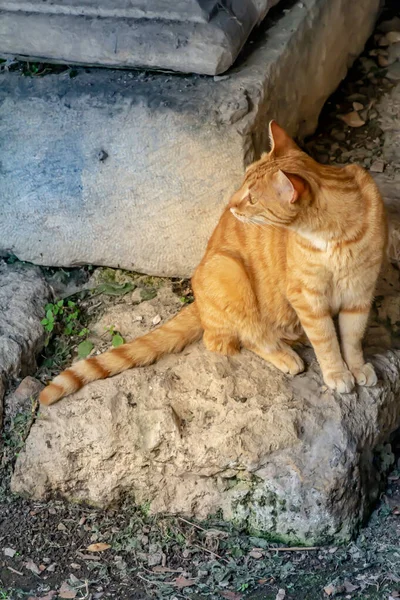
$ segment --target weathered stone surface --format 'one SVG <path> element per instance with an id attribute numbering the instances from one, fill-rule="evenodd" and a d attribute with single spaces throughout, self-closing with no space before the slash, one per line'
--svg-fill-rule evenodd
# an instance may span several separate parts
<path id="1" fill-rule="evenodd" d="M 224 204 L 242 178 L 244 168 L 268 147 L 267 122 L 273 117 L 291 132 L 301 137 L 312 132 L 324 101 L 344 76 L 347 68 L 362 48 L 377 14 L 379 0 L 366 0 L 362 3 L 337 0 L 309 0 L 297 4 L 251 46 L 227 79 L 216 81 L 202 77 L 189 78 L 98 70 L 86 74 L 82 69 L 73 80 L 67 75 L 25 79 L 14 73 L 3 73 L 0 89 L 0 140 L 2 144 L 2 176 L 0 180 L 0 250 L 39 264 L 70 266 L 86 263 L 106 265 L 156 274 L 189 276 L 199 261 Z"/>
<path id="2" fill-rule="evenodd" d="M 345 396 L 335 396 L 321 386 L 321 377 L 310 350 L 303 353 L 309 366 L 306 374 L 289 379 L 250 352 L 229 358 L 213 355 L 198 344 L 187 349 L 180 355 L 170 356 L 151 367 L 129 371 L 111 379 L 93 384 L 50 408 L 42 408 L 17 463 L 12 483 L 13 491 L 41 499 L 60 496 L 76 502 L 84 501 L 98 506 L 109 506 L 128 496 L 140 504 L 148 501 L 153 512 L 167 512 L 202 518 L 221 509 L 225 517 L 249 528 L 286 540 L 309 543 L 347 538 L 366 515 L 370 502 L 377 498 L 380 474 L 373 459 L 375 451 L 400 424 L 400 352 L 379 349 L 384 353 L 372 359 L 381 379 L 376 387 Z M 126 337 L 148 331 L 155 316 L 169 317 L 176 309 L 180 301 L 166 288 L 154 300 L 133 306 L 124 302 L 112 308 L 99 322 L 97 332 L 102 335 L 105 326 L 116 325 Z M 367 344 L 380 347 L 381 337 L 374 330 L 383 327 L 377 325 L 370 330 Z"/>
<path id="3" fill-rule="evenodd" d="M 27 412 L 32 408 L 32 401 L 36 401 L 40 392 L 45 386 L 38 380 L 31 376 L 25 376 L 14 392 L 8 394 L 5 398 L 5 410 L 9 417 L 12 418 L 18 413 Z"/>
<path id="4" fill-rule="evenodd" d="M 388 217 L 388 230 L 389 234 L 388 243 L 388 256 L 390 261 L 400 266 L 400 177 L 396 172 L 389 175 L 381 174 L 375 175 L 374 178 L 384 199 Z"/>
<path id="5" fill-rule="evenodd" d="M 51 292 L 39 269 L 31 266 L 18 264 L 10 265 L 0 263 L 0 422 L 2 413 L 2 403 L 8 379 L 27 374 L 35 370 L 36 356 L 43 346 L 44 338 L 44 331 L 40 322 L 44 315 L 44 306 L 50 300 Z"/>
<path id="6" fill-rule="evenodd" d="M 390 260 L 400 266 L 400 148 L 400 84 L 397 84 L 390 93 L 385 95 L 380 101 L 378 106 L 380 126 L 384 132 L 384 137 L 383 158 L 385 162 L 390 163 L 390 169 L 386 169 L 385 173 L 373 176 L 383 196 L 387 208 L 389 223 L 389 239 L 388 252 Z"/>
<path id="7" fill-rule="evenodd" d="M 156 68 L 213 75 L 227 70 L 233 63 L 253 28 L 279 0 L 230 0 L 229 7 L 216 0 L 184 0 L 169 2 L 158 0 L 119 0 L 111 3 L 107 0 L 67 0 L 47 2 L 40 0 L 0 0 L 0 52 L 31 58 L 36 58 L 76 64 L 104 66 Z"/>

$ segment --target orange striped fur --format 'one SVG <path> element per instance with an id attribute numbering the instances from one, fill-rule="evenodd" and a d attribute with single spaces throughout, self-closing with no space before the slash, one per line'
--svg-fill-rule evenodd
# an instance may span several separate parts
<path id="1" fill-rule="evenodd" d="M 320 165 L 303 152 L 275 122 L 270 123 L 270 134 L 272 150 L 247 169 L 242 186 L 233 196 L 210 239 L 205 254 L 192 279 L 195 301 L 162 327 L 138 339 L 100 355 L 77 363 L 59 375 L 39 396 L 42 404 L 51 404 L 89 382 L 111 376 L 131 367 L 148 365 L 166 353 L 177 352 L 202 336 L 208 350 L 225 354 L 235 354 L 243 347 L 250 349 L 285 373 L 294 375 L 305 369 L 302 360 L 292 348 L 293 343 L 306 334 L 313 345 L 326 385 L 340 392 L 350 392 L 355 385 L 374 385 L 377 380 L 372 364 L 364 362 L 362 341 L 386 244 L 386 221 L 383 203 L 374 181 L 364 169 L 355 165 L 339 168 Z M 339 315 L 340 345 L 332 317 Z"/>

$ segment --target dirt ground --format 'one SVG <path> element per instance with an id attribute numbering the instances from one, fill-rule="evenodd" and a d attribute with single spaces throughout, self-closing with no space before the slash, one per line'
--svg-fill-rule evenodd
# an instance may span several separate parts
<path id="1" fill-rule="evenodd" d="M 335 597 L 357 600 L 389 600 L 400 597 L 400 441 L 392 440 L 394 466 L 389 481 L 370 519 L 354 541 L 341 547 L 287 549 L 236 530 L 216 517 L 204 523 L 192 523 L 178 518 L 149 516 L 146 506 L 135 508 L 128 504 L 108 511 L 66 504 L 62 502 L 38 503 L 15 497 L 9 492 L 9 480 L 15 458 L 22 447 L 38 407 L 34 400 L 16 414 L 7 403 L 2 437 L 3 453 L 0 466 L 0 600 L 75 598 L 89 600 L 167 598 L 171 599 L 282 600 L 312 600 Z M 377 27 L 364 52 L 340 87 L 326 103 L 317 132 L 305 144 L 306 149 L 321 162 L 339 163 L 358 162 L 373 171 L 381 168 L 382 133 L 374 106 L 379 98 L 395 84 L 387 78 L 379 37 L 381 33 Z M 90 327 L 91 317 L 106 303 L 119 301 L 128 283 L 114 280 L 98 295 L 79 292 L 93 274 L 93 268 L 74 271 L 47 271 L 57 290 L 74 299 L 79 311 L 78 321 L 81 331 Z M 44 351 L 36 378 L 45 381 L 67 364 L 79 341 L 78 336 L 66 336 L 55 328 L 56 335 Z M 360 118 L 367 124 L 356 128 L 350 127 L 337 116 L 354 110 L 354 101 Z M 175 289 L 184 302 L 191 300 L 191 292 L 187 282 L 174 281 Z M 140 277 L 144 298 L 150 297 L 158 283 L 152 278 Z M 395 16 L 397 1 L 388 2 L 381 21 Z"/>

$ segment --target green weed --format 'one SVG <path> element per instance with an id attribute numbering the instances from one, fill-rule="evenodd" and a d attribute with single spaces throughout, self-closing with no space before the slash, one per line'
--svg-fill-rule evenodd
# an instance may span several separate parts
<path id="1" fill-rule="evenodd" d="M 111 325 L 113 326 L 107 327 L 105 329 L 110 335 L 112 339 L 112 345 L 113 347 L 117 347 L 125 343 L 125 341 L 121 334 L 115 329 L 115 326 Z"/>
<path id="2" fill-rule="evenodd" d="M 55 303 L 50 303 L 45 306 L 46 316 L 41 322 L 46 332 L 50 334 L 55 333 L 67 335 L 86 335 L 88 331 L 87 328 L 82 328 L 79 322 L 80 312 L 79 308 L 75 302 L 70 300 L 66 302 L 64 300 L 60 300 Z"/>
<path id="3" fill-rule="evenodd" d="M 47 374 L 51 375 L 61 369 L 71 356 L 71 349 L 76 342 L 77 344 L 78 357 L 85 358 L 89 355 L 93 348 L 93 343 L 86 339 L 90 332 L 85 322 L 86 318 L 82 312 L 77 302 L 70 300 L 62 299 L 50 304 L 45 305 L 45 317 L 41 322 L 47 335 L 45 342 L 45 354 L 41 370 L 45 370 Z"/>

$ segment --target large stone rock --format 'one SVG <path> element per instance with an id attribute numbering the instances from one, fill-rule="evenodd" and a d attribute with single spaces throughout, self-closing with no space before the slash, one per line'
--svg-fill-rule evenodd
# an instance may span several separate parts
<path id="1" fill-rule="evenodd" d="M 75 64 L 104 66 L 156 68 L 213 75 L 227 70 L 233 63 L 251 31 L 265 16 L 268 10 L 280 0 L 230 0 L 229 8 L 216 0 L 182 0 L 170 2 L 163 0 L 118 0 L 111 3 L 107 0 L 56 0 L 49 3 L 42 0 L 0 0 L 0 51 L 15 56 Z"/>
<path id="2" fill-rule="evenodd" d="M 39 500 L 55 497 L 107 507 L 127 497 L 139 504 L 149 502 L 152 513 L 164 512 L 202 518 L 221 509 L 225 517 L 252 530 L 288 541 L 315 543 L 347 539 L 366 516 L 370 503 L 378 496 L 380 474 L 374 454 L 400 423 L 400 353 L 382 348 L 388 342 L 379 330 L 385 326 L 375 324 L 366 343 L 384 353 L 373 358 L 380 380 L 376 387 L 339 397 L 322 388 L 320 374 L 310 350 L 303 350 L 309 368 L 305 374 L 289 379 L 248 351 L 229 359 L 208 353 L 201 343 L 186 349 L 182 354 L 167 357 L 154 366 L 129 371 L 110 379 L 92 384 L 50 408 L 42 408 L 18 459 L 12 482 L 13 491 Z M 109 325 L 117 326 L 126 337 L 139 334 L 151 328 L 155 316 L 168 317 L 177 310 L 180 301 L 165 288 L 156 299 L 134 306 L 122 302 L 105 313 L 96 327 L 100 336 Z"/>
<path id="3" fill-rule="evenodd" d="M 291 132 L 301 137 L 312 132 L 325 99 L 336 87 L 363 46 L 372 28 L 380 4 L 379 0 L 352 2 L 345 0 L 309 0 L 297 3 L 247 49 L 237 67 L 231 70 L 227 79 L 215 81 L 211 78 L 140 74 L 106 70 L 78 71 L 77 77 L 71 79 L 68 74 L 31 78 L 12 73 L 0 73 L 0 141 L 2 145 L 0 191 L 0 252 L 12 252 L 20 258 L 39 264 L 71 266 L 87 263 L 125 268 L 154 274 L 188 276 L 199 261 L 224 204 L 243 176 L 244 167 L 258 157 L 268 146 L 267 123 L 273 117 Z"/>
<path id="4" fill-rule="evenodd" d="M 38 268 L 21 264 L 8 265 L 0 262 L 0 423 L 1 423 L 3 399 L 9 379 L 25 375 L 36 370 L 36 355 L 42 349 L 44 341 L 44 331 L 40 321 L 44 316 L 44 307 L 51 297 L 51 291 Z"/>

